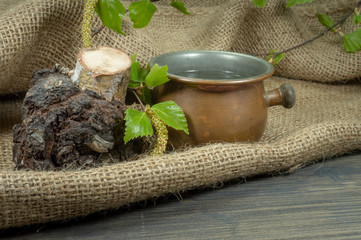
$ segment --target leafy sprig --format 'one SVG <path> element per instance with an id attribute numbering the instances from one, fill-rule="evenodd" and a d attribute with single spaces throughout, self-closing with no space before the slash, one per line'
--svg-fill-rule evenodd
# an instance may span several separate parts
<path id="1" fill-rule="evenodd" d="M 124 142 L 126 143 L 134 138 L 153 135 L 153 126 L 156 132 L 157 138 L 156 145 L 152 153 L 154 155 L 162 154 L 165 150 L 168 139 L 168 135 L 167 126 L 171 127 L 177 130 L 181 130 L 188 134 L 189 132 L 185 116 L 181 108 L 173 101 L 167 101 L 152 105 L 151 98 L 151 88 L 161 85 L 169 81 L 167 74 L 167 66 L 160 66 L 156 64 L 150 69 L 149 68 L 143 69 L 136 60 L 136 55 L 131 56 L 132 64 L 130 78 L 128 87 L 134 91 L 141 104 L 143 106 L 143 111 L 139 111 L 129 108 L 126 111 L 125 122 L 126 126 L 125 131 Z M 143 103 L 146 104 L 144 107 Z"/>
<path id="2" fill-rule="evenodd" d="M 335 24 L 330 17 L 325 14 L 323 14 L 317 13 L 317 16 L 320 23 L 327 28 L 328 28 L 332 29 L 329 31 L 333 32 L 338 33 L 343 40 L 344 49 L 346 52 L 350 52 L 352 53 L 361 50 L 361 28 L 359 28 L 353 32 L 347 34 L 343 33 L 341 27 L 337 28 L 334 27 Z M 360 22 L 360 16 L 356 8 L 354 11 L 354 22 L 357 26 Z"/>
<path id="3" fill-rule="evenodd" d="M 326 30 L 318 35 L 311 38 L 301 43 L 284 50 L 280 51 L 271 50 L 267 53 L 256 53 L 252 55 L 259 56 L 266 56 L 266 59 L 274 65 L 278 63 L 284 57 L 284 53 L 300 47 L 309 43 L 323 36 L 330 31 L 339 34 L 343 39 L 344 50 L 347 52 L 355 52 L 361 50 L 361 32 L 360 28 L 353 32 L 348 34 L 344 34 L 341 30 L 341 26 L 350 16 L 354 15 L 353 21 L 357 27 L 361 22 L 361 17 L 358 9 L 361 5 L 361 1 L 358 1 L 354 9 L 353 9 L 335 23 L 334 23 L 330 17 L 324 14 L 317 13 L 317 17 L 319 22 L 326 27 Z M 311 2 L 311 0 L 288 0 L 287 8 L 288 7 L 298 4 L 303 4 L 307 2 Z M 251 0 L 255 6 L 261 7 L 265 6 L 268 0 Z"/>
<path id="4" fill-rule="evenodd" d="M 271 64 L 275 65 L 279 63 L 285 56 L 285 53 L 279 53 L 279 51 L 277 50 L 272 49 L 268 52 L 270 53 L 266 58 L 266 60 L 270 62 Z"/>
<path id="5" fill-rule="evenodd" d="M 109 28 L 120 34 L 125 35 L 122 28 L 123 20 L 128 12 L 130 19 L 133 23 L 133 28 L 142 28 L 148 25 L 157 9 L 153 2 L 158 0 L 140 0 L 133 2 L 129 5 L 128 9 L 122 4 L 120 0 L 87 0 L 85 4 L 82 28 L 83 46 L 86 47 L 91 47 L 92 45 L 91 38 L 97 34 L 105 27 Z M 183 2 L 180 1 L 170 0 L 170 5 L 179 11 L 186 15 L 190 14 L 185 7 Z M 93 20 L 94 10 L 101 20 L 103 24 L 101 27 L 92 33 L 91 32 L 91 24 Z"/>
<path id="6" fill-rule="evenodd" d="M 129 13 L 130 20 L 133 22 L 133 28 L 143 28 L 147 26 L 151 20 L 154 14 L 158 10 L 154 3 L 152 3 L 156 0 L 139 0 L 131 3 L 127 10 L 124 6 L 119 0 L 99 0 L 96 6 L 96 12 L 99 17 L 104 25 L 120 34 L 126 35 L 125 34 L 122 29 L 122 24 L 123 20 L 127 13 Z M 190 14 L 185 7 L 183 2 L 171 0 L 169 5 L 171 6 L 184 14 Z"/>

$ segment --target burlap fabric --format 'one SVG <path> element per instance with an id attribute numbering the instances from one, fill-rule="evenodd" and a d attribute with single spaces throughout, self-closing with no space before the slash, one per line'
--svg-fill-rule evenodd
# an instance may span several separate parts
<path id="1" fill-rule="evenodd" d="M 292 170 L 309 162 L 328 158 L 361 149 L 361 53 L 350 54 L 344 53 L 341 39 L 337 35 L 329 34 L 323 38 L 287 54 L 287 58 L 278 65 L 277 76 L 265 81 L 266 89 L 272 89 L 284 82 L 290 82 L 297 92 L 297 105 L 289 111 L 279 107 L 270 108 L 266 133 L 259 143 L 212 144 L 158 157 L 145 157 L 140 160 L 120 163 L 88 170 L 56 172 L 14 171 L 12 160 L 12 125 L 20 120 L 20 100 L 9 93 L 26 92 L 34 69 L 51 67 L 56 63 L 72 68 L 75 62 L 75 57 L 81 46 L 80 29 L 83 1 L 63 0 L 38 0 L 18 1 L 0 0 L 0 103 L 0 228 L 6 228 L 73 218 L 106 209 L 115 208 L 137 201 L 170 193 L 174 193 L 202 186 L 208 186 L 232 179 L 267 173 Z M 307 5 L 285 9 L 285 1 L 271 0 L 265 9 L 257 9 L 247 0 L 185 1 L 193 15 L 184 16 L 166 6 L 167 1 L 158 3 L 158 11 L 149 27 L 139 30 L 133 30 L 126 19 L 124 29 L 128 36 L 120 36 L 106 28 L 95 37 L 95 43 L 117 47 L 130 54 L 137 53 L 142 62 L 146 63 L 154 54 L 183 49 L 215 49 L 251 53 L 266 52 L 270 49 L 285 49 L 323 31 L 315 16 L 316 11 L 325 13 L 337 20 L 353 7 L 356 1 L 315 1 Z M 346 33 L 355 28 L 350 18 L 342 28 Z M 94 26 L 99 26 L 99 19 Z"/>

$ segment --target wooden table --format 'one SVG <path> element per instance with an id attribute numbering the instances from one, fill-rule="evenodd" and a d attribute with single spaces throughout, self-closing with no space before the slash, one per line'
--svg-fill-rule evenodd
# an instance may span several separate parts
<path id="1" fill-rule="evenodd" d="M 63 240 L 78 239 L 97 240 L 106 239 L 252 239 L 361 239 L 361 152 L 329 160 L 310 165 L 289 175 L 282 175 L 266 176 L 244 180 L 240 180 L 225 184 L 222 188 L 208 189 L 187 192 L 179 196 L 170 196 L 161 198 L 156 201 L 149 200 L 130 207 L 111 212 L 96 214 L 89 217 L 55 225 L 51 224 L 29 227 L 3 232 L 3 239 L 19 239 L 26 240 L 59 239 Z"/>

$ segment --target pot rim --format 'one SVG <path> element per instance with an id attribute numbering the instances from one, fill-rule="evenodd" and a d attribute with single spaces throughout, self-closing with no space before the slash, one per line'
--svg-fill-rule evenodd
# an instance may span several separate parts
<path id="1" fill-rule="evenodd" d="M 176 81 L 190 84 L 205 85 L 235 85 L 251 83 L 261 81 L 273 75 L 274 71 L 275 71 L 274 66 L 267 61 L 258 57 L 246 54 L 234 52 L 213 50 L 184 50 L 182 51 L 177 51 L 169 52 L 162 54 L 156 56 L 151 59 L 149 63 L 150 67 L 152 67 L 159 62 L 160 58 L 168 57 L 174 55 L 197 54 L 222 54 L 230 56 L 234 56 L 238 57 L 247 58 L 252 60 L 257 61 L 265 66 L 266 70 L 262 73 L 254 76 L 241 78 L 231 79 L 223 80 L 225 79 L 214 79 L 210 80 L 208 79 L 187 77 L 167 72 L 168 77 Z M 159 64 L 161 67 L 167 64 Z"/>

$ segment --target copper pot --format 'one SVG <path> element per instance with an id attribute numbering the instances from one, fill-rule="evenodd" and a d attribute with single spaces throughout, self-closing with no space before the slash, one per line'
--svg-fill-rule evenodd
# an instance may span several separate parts
<path id="1" fill-rule="evenodd" d="M 211 142 L 257 141 L 263 134 L 266 126 L 267 108 L 278 104 L 290 109 L 295 103 L 295 93 L 293 87 L 289 84 L 282 84 L 280 88 L 265 92 L 263 81 L 274 73 L 273 65 L 262 59 L 249 55 L 231 52 L 202 50 L 184 51 L 168 53 L 154 57 L 150 62 L 150 66 L 157 64 L 161 66 L 168 65 L 168 75 L 171 81 L 154 89 L 155 102 L 174 100 L 183 110 L 187 119 L 190 135 L 180 131 L 169 129 L 169 138 L 172 145 L 176 148 L 186 144 L 194 145 Z"/>

